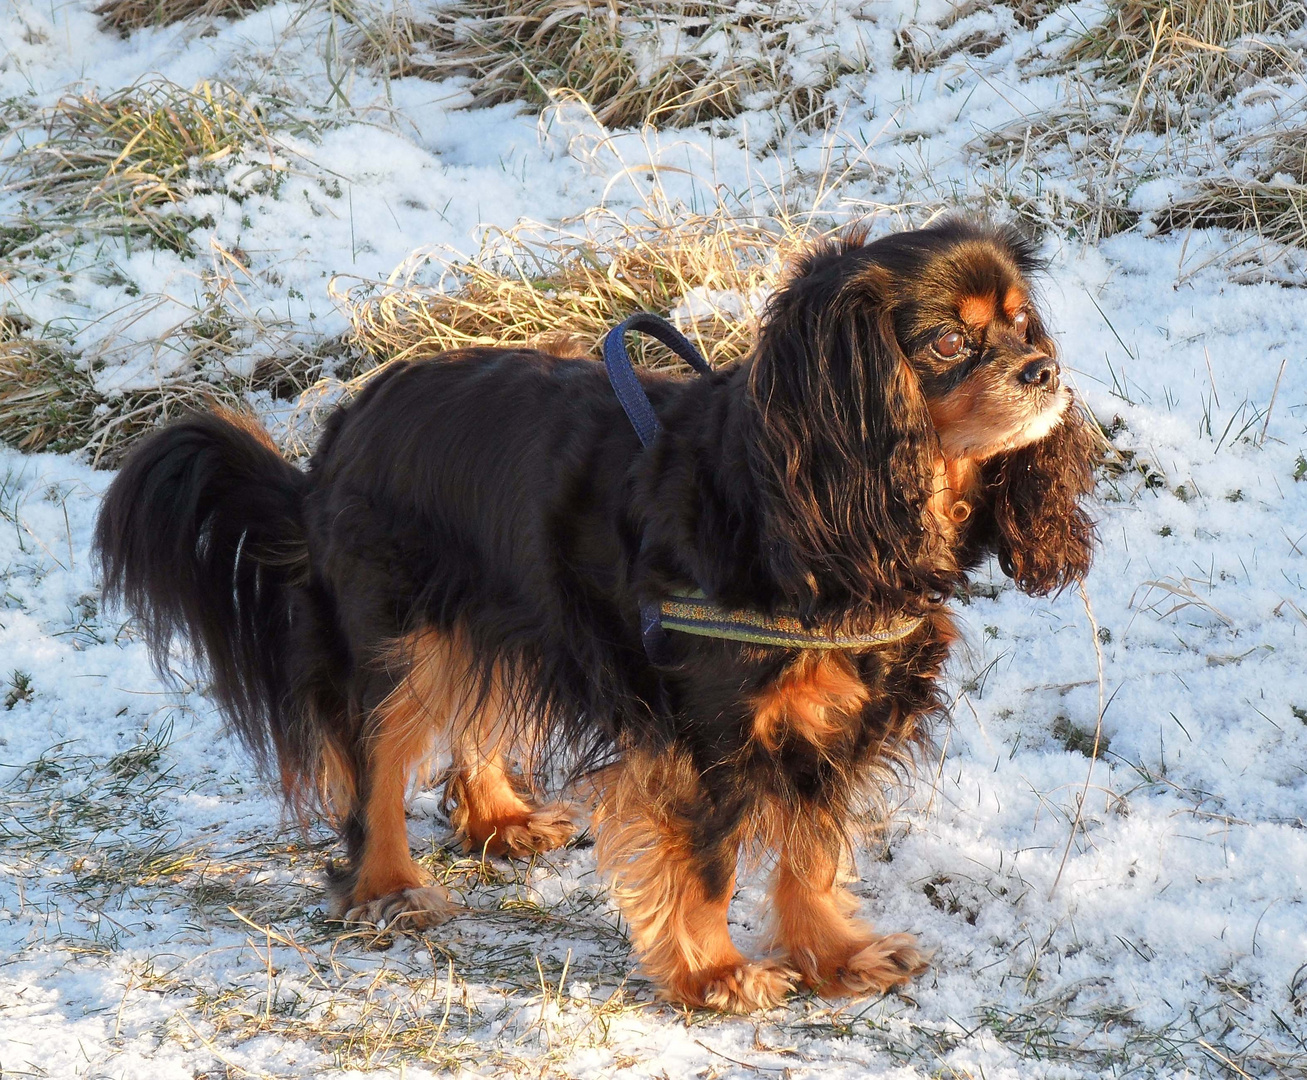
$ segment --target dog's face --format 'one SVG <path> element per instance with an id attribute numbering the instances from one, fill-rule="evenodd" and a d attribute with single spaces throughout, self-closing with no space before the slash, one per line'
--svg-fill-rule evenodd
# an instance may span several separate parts
<path id="1" fill-rule="evenodd" d="M 1041 440 L 1060 422 L 1072 398 L 1063 383 L 1054 347 L 1032 298 L 1031 288 L 1011 251 L 989 239 L 972 239 L 924 254 L 920 269 L 904 281 L 894 321 L 901 349 L 917 377 L 945 458 L 979 461 Z"/>
<path id="2" fill-rule="evenodd" d="M 1015 229 L 951 216 L 922 229 L 886 235 L 869 244 L 856 229 L 798 259 L 790 277 L 769 302 L 749 380 L 759 419 L 759 446 L 799 538 L 794 546 L 828 575 L 830 592 L 857 594 L 865 581 L 889 579 L 907 565 L 900 579 L 947 593 L 948 583 L 922 585 L 918 567 L 949 564 L 940 547 L 956 543 L 965 563 L 992 549 L 1006 572 L 1027 592 L 1044 593 L 1083 577 L 1089 566 L 1094 530 L 1080 502 L 1091 489 L 1097 445 L 1093 426 L 1064 381 L 1030 282 L 1041 266 L 1032 242 Z M 965 531 L 939 530 L 941 483 L 970 507 Z M 822 562 L 834 550 L 844 560 Z"/>

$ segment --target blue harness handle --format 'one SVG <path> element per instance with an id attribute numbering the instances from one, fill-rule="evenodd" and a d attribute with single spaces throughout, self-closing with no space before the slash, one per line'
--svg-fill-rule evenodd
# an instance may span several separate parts
<path id="1" fill-rule="evenodd" d="M 658 417 L 632 366 L 625 344 L 626 333 L 633 331 L 647 333 L 669 347 L 701 375 L 710 374 L 712 369 L 691 342 L 666 320 L 649 312 L 642 312 L 631 316 L 610 331 L 606 336 L 603 348 L 604 364 L 614 393 L 633 426 L 643 446 L 647 448 L 657 435 L 660 428 Z M 667 633 L 661 621 L 661 602 L 642 605 L 640 611 L 641 637 L 647 657 L 655 664 L 665 652 Z"/>
<path id="2" fill-rule="evenodd" d="M 648 447 L 657 435 L 660 425 L 656 414 L 633 368 L 625 344 L 626 333 L 633 331 L 647 333 L 669 347 L 701 375 L 710 374 L 712 369 L 692 343 L 671 324 L 657 315 L 641 312 L 631 316 L 608 333 L 603 346 L 604 363 L 615 394 L 632 424 L 643 446 Z"/>

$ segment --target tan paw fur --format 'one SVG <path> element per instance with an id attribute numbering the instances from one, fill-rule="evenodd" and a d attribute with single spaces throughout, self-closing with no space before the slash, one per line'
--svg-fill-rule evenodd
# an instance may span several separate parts
<path id="1" fill-rule="evenodd" d="M 364 925 L 391 932 L 410 932 L 424 930 L 448 920 L 458 909 L 442 886 L 432 885 L 404 889 L 353 907 L 346 912 L 344 919 L 345 923 Z"/>
<path id="2" fill-rule="evenodd" d="M 464 851 L 474 854 L 486 853 L 524 859 L 562 846 L 575 834 L 576 828 L 568 806 L 558 803 L 551 803 L 532 810 L 522 820 L 497 823 L 470 830 L 465 823 L 456 836 Z"/>
<path id="3" fill-rule="evenodd" d="M 929 965 L 929 956 L 916 947 L 916 940 L 911 934 L 892 934 L 874 939 L 852 954 L 825 979 L 820 981 L 810 981 L 816 991 L 826 997 L 857 996 L 872 993 L 883 993 L 906 982 L 925 971 Z"/>
<path id="4" fill-rule="evenodd" d="M 677 985 L 660 992 L 661 998 L 725 1013 L 746 1013 L 771 1009 L 781 1004 L 793 991 L 798 978 L 798 974 L 781 962 L 772 958 L 758 961 L 746 961 L 685 976 Z"/>

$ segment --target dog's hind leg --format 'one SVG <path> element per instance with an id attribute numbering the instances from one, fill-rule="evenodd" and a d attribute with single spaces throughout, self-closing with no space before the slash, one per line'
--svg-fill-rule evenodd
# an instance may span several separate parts
<path id="1" fill-rule="evenodd" d="M 370 713 L 351 751 L 355 776 L 353 806 L 342 828 L 350 853 L 350 871 L 335 882 L 334 913 L 346 921 L 376 925 L 396 930 L 418 930 L 443 922 L 456 910 L 445 891 L 411 858 L 404 807 L 408 785 L 419 764 L 430 756 L 436 736 L 448 724 L 458 670 L 453 662 L 459 658 L 448 636 L 427 631 L 404 638 L 383 656 L 384 667 L 401 666 L 404 673 L 387 696 Z"/>
<path id="2" fill-rule="evenodd" d="M 856 898 L 837 881 L 842 847 L 839 823 L 814 808 L 806 812 L 777 814 L 788 823 L 780 839 L 777 865 L 771 885 L 773 941 L 777 949 L 800 974 L 805 984 L 823 996 L 834 997 L 883 992 L 925 971 L 928 961 L 910 934 L 878 935 L 869 925 L 853 916 L 858 906 Z"/>
<path id="3" fill-rule="evenodd" d="M 645 972 L 657 983 L 661 997 L 693 1006 L 740 1013 L 774 1007 L 789 994 L 798 976 L 777 960 L 748 960 L 731 941 L 727 919 L 738 855 L 740 814 L 713 811 L 704 797 L 699 775 L 686 756 L 673 752 L 634 755 L 611 769 L 599 781 L 600 798 L 597 813 L 599 866 L 609 878 Z"/>
<path id="4" fill-rule="evenodd" d="M 407 784 L 418 763 L 429 754 L 434 727 L 426 717 L 401 707 L 389 699 L 371 716 L 369 732 L 362 741 L 359 792 L 347 831 L 353 840 L 353 873 L 340 885 L 350 894 L 344 905 L 344 921 L 374 925 L 394 930 L 420 930 L 444 921 L 456 910 L 443 887 L 434 883 L 426 872 L 414 862 L 409 849 L 405 809 Z"/>

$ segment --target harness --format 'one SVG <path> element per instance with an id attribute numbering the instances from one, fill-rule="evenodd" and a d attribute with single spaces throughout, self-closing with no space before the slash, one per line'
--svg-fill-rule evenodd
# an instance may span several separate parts
<path id="1" fill-rule="evenodd" d="M 924 621 L 923 616 L 898 618 L 882 628 L 852 633 L 807 629 L 793 611 L 772 615 L 750 609 L 730 609 L 712 602 L 700 589 L 689 588 L 640 607 L 641 634 L 647 656 L 654 662 L 664 654 L 669 630 L 698 636 L 740 641 L 754 644 L 816 650 L 863 649 L 898 642 L 913 633 Z M 625 335 L 633 331 L 647 333 L 669 347 L 703 377 L 713 371 L 692 343 L 663 318 L 644 311 L 626 319 L 607 334 L 603 349 L 604 364 L 613 390 L 645 449 L 653 442 L 661 427 L 656 413 L 633 368 L 625 344 Z"/>

